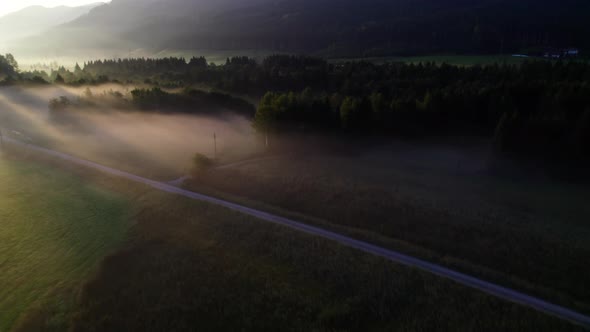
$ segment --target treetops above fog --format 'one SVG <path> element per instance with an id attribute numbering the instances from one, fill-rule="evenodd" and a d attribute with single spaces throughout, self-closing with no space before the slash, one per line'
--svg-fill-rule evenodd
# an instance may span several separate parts
<path id="1" fill-rule="evenodd" d="M 0 74 L 3 78 L 8 77 L 14 77 L 17 75 L 18 69 L 18 64 L 13 55 L 11 54 L 7 54 L 5 55 L 0 55 Z"/>

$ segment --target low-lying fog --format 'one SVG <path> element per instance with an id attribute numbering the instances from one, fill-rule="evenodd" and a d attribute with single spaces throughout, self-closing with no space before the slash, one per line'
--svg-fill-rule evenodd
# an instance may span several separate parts
<path id="1" fill-rule="evenodd" d="M 255 152 L 260 146 L 251 125 L 250 120 L 226 110 L 220 110 L 214 115 L 208 116 L 181 114 L 166 114 L 154 112 L 136 112 L 113 110 L 98 110 L 94 111 L 82 110 L 72 112 L 80 125 L 72 126 L 59 125 L 50 120 L 48 103 L 51 99 L 63 96 L 74 99 L 81 95 L 87 88 L 76 88 L 49 86 L 32 88 L 14 87 L 0 88 L 0 128 L 4 128 L 4 134 L 30 141 L 34 144 L 44 145 L 91 160 L 156 177 L 178 176 L 183 174 L 190 165 L 191 158 L 197 152 L 213 157 L 215 153 L 214 133 L 217 138 L 217 157 L 224 161 L 230 161 L 240 159 Z M 93 94 L 99 94 L 108 90 L 114 90 L 126 94 L 135 87 L 114 85 L 106 85 L 97 87 L 89 87 Z"/>
<path id="2" fill-rule="evenodd" d="M 73 110 L 76 125 L 61 125 L 51 120 L 48 103 L 51 99 L 64 96 L 74 100 L 86 92 L 86 87 L 75 88 L 71 87 L 48 86 L 44 87 L 0 87 L 0 125 L 4 134 L 114 167 L 161 180 L 171 179 L 185 175 L 195 153 L 215 157 L 215 134 L 217 139 L 217 158 L 222 164 L 251 158 L 264 150 L 264 144 L 254 131 L 250 119 L 227 110 L 215 110 L 208 115 L 175 114 L 111 109 L 89 110 Z M 437 176 L 444 174 L 479 176 L 489 172 L 492 159 L 489 141 L 456 139 L 446 142 L 442 139 L 435 142 L 405 142 L 386 139 L 381 142 L 370 140 L 336 138 L 331 140 L 311 135 L 295 136 L 282 139 L 295 144 L 281 144 L 278 152 L 275 148 L 273 155 L 295 154 L 297 159 L 309 156 L 338 156 L 340 150 L 347 154 L 356 151 L 351 161 L 390 172 L 395 169 L 418 174 Z M 514 179 L 532 175 L 539 170 L 534 165 L 525 167 L 494 161 L 494 173 L 499 170 Z M 132 85 L 104 85 L 88 87 L 94 96 L 99 95 L 106 91 L 117 91 L 126 96 L 136 87 Z M 373 174 L 377 181 L 382 181 L 381 172 L 373 171 L 367 175 Z"/>

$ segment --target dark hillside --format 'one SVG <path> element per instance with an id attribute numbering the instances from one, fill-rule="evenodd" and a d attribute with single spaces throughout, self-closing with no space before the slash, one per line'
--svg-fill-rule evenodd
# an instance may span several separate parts
<path id="1" fill-rule="evenodd" d="M 142 48 L 154 50 L 169 49 L 198 49 L 223 50 L 266 49 L 280 51 L 315 53 L 333 56 L 356 56 L 397 54 L 541 52 L 548 48 L 576 47 L 585 50 L 590 49 L 590 41 L 586 37 L 590 32 L 590 2 L 581 0 L 549 1 L 533 1 L 481 0 L 477 1 L 455 0 L 440 1 L 428 0 L 413 1 L 403 0 L 390 1 L 378 0 L 359 1 L 345 0 L 284 0 L 280 1 L 262 0 L 244 2 L 232 0 L 218 1 L 154 0 L 147 1 L 127 0 L 115 0 L 110 4 L 96 8 L 90 14 L 51 32 L 36 44 L 40 47 L 47 47 L 64 52 L 64 45 L 77 48 L 118 48 L 123 49 Z"/>

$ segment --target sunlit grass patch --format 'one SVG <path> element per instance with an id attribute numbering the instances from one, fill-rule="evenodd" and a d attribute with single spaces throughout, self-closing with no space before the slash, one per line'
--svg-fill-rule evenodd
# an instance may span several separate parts
<path id="1" fill-rule="evenodd" d="M 119 197 L 82 182 L 77 178 L 56 170 L 38 165 L 8 160 L 0 158 L 0 331 L 8 331 L 29 311 L 41 308 L 53 312 L 52 324 L 60 325 L 65 318 L 61 317 L 72 298 L 72 292 L 103 256 L 123 240 L 127 226 L 127 209 L 125 200 Z"/>

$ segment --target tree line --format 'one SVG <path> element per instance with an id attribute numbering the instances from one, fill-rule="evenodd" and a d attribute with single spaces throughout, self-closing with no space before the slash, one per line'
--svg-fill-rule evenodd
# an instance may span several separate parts
<path id="1" fill-rule="evenodd" d="M 208 64 L 204 57 L 196 57 L 187 61 L 183 58 L 102 60 L 88 62 L 72 71 L 62 68 L 54 75 L 66 84 L 77 84 L 81 82 L 125 81 L 150 83 L 158 87 L 179 87 L 200 84 L 231 93 L 244 94 L 261 98 L 254 120 L 254 126 L 261 131 L 276 133 L 297 130 L 327 130 L 345 133 L 377 133 L 387 135 L 422 136 L 433 135 L 474 135 L 495 137 L 497 151 L 537 154 L 551 154 L 562 157 L 589 157 L 590 101 L 590 64 L 582 61 L 528 61 L 518 65 L 499 64 L 465 67 L 431 63 L 421 64 L 353 62 L 334 64 L 319 58 L 289 55 L 272 55 L 259 62 L 247 57 L 230 57 L 224 65 Z M 164 103 L 168 105 L 182 104 L 187 100 L 176 96 L 172 97 L 162 90 L 147 90 L 135 95 L 142 107 Z"/>
<path id="2" fill-rule="evenodd" d="M 255 107 L 248 102 L 230 95 L 213 91 L 209 92 L 189 88 L 177 93 L 167 92 L 158 87 L 151 88 L 138 88 L 131 90 L 127 95 L 112 89 L 95 94 L 88 88 L 80 96 L 73 98 L 63 96 L 51 99 L 48 104 L 51 118 L 57 122 L 70 122 L 72 112 L 84 110 L 111 110 L 156 112 L 202 114 L 226 110 L 250 117 L 254 117 Z"/>
<path id="3" fill-rule="evenodd" d="M 17 74 L 18 70 L 18 64 L 13 55 L 11 54 L 8 54 L 4 55 L 0 55 L 0 74 L 5 77 L 13 77 Z"/>
<path id="4" fill-rule="evenodd" d="M 562 158 L 590 158 L 590 65 L 578 62 L 526 62 L 519 66 L 498 65 L 468 67 L 428 64 L 411 65 L 395 64 L 377 65 L 366 63 L 354 63 L 331 67 L 323 86 L 292 91 L 269 91 L 262 98 L 255 117 L 255 127 L 264 132 L 281 132 L 314 128 L 350 133 L 362 133 L 413 136 L 458 135 L 473 135 L 494 137 L 497 151 L 522 154 L 545 155 Z"/>

